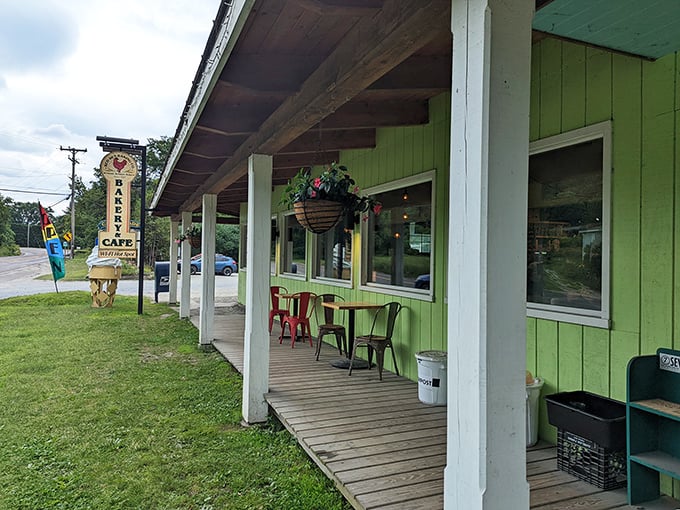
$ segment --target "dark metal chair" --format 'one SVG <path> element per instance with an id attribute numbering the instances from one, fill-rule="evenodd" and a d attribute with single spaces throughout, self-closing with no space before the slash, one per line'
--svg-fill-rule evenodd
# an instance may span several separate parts
<path id="1" fill-rule="evenodd" d="M 316 319 L 318 326 L 318 331 L 316 353 L 316 359 L 318 362 L 320 353 L 323 335 L 332 334 L 335 336 L 337 345 L 340 355 L 342 355 L 344 351 L 347 355 L 347 337 L 344 325 L 335 323 L 334 318 L 334 309 L 322 306 L 322 302 L 329 302 L 344 301 L 343 297 L 333 294 L 322 294 L 317 296 L 314 306 Z"/>
<path id="2" fill-rule="evenodd" d="M 379 373 L 379 379 L 382 380 L 382 376 L 384 361 L 384 353 L 387 348 L 391 349 L 396 374 L 399 375 L 396 359 L 392 343 L 392 337 L 397 316 L 402 309 L 402 305 L 397 302 L 391 302 L 382 306 L 375 315 L 369 335 L 360 335 L 355 338 L 350 361 L 348 375 L 352 374 L 352 365 L 355 359 L 357 347 L 364 346 L 368 347 L 368 368 L 371 369 L 372 359 L 372 351 L 375 350 Z M 376 333 L 378 324 L 384 322 L 384 335 L 380 335 Z"/>

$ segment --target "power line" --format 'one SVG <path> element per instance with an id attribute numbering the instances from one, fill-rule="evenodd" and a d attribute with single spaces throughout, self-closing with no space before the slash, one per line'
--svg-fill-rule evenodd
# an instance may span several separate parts
<path id="1" fill-rule="evenodd" d="M 72 162 L 71 185 L 71 200 L 70 204 L 71 214 L 71 239 L 69 242 L 71 249 L 71 259 L 74 259 L 75 233 L 75 165 L 80 162 L 76 158 L 76 152 L 87 152 L 87 149 L 78 149 L 70 147 L 65 148 L 60 145 L 60 150 L 69 152 L 72 154 L 67 158 Z"/>
<path id="2" fill-rule="evenodd" d="M 59 193 L 43 191 L 33 191 L 14 189 L 0 188 L 0 191 L 11 192 L 21 193 L 32 194 L 39 194 L 52 195 L 61 196 L 67 193 Z"/>

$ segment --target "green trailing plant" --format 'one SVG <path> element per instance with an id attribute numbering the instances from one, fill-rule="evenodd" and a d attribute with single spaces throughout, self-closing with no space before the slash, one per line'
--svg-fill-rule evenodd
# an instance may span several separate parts
<path id="1" fill-rule="evenodd" d="M 179 234 L 176 240 L 179 243 L 187 239 L 199 237 L 201 236 L 201 232 L 200 228 L 192 225 L 192 226 L 188 228 L 183 232 Z"/>
<path id="2" fill-rule="evenodd" d="M 366 212 L 370 210 L 379 215 L 383 205 L 371 196 L 361 195 L 359 187 L 347 171 L 347 168 L 334 162 L 325 169 L 319 176 L 312 177 L 307 169 L 303 168 L 290 180 L 284 189 L 279 204 L 292 208 L 295 203 L 313 200 L 326 200 L 341 203 L 345 211 L 349 213 L 357 213 Z"/>

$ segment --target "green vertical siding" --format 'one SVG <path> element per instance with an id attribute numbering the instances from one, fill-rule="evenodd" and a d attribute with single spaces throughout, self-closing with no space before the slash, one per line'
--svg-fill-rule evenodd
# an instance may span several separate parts
<path id="1" fill-rule="evenodd" d="M 653 353 L 661 340 L 665 346 L 671 340 L 672 324 L 672 273 L 674 162 L 675 125 L 674 116 L 675 94 L 675 57 L 652 63 L 642 63 L 642 135 L 641 196 L 641 348 L 643 353 Z"/>
<path id="2" fill-rule="evenodd" d="M 631 357 L 664 346 L 679 348 L 680 322 L 673 319 L 680 313 L 680 278 L 676 262 L 680 253 L 680 210 L 675 197 L 680 193 L 679 164 L 680 148 L 676 134 L 680 125 L 677 109 L 680 102 L 680 63 L 675 54 L 653 62 L 546 38 L 534 46 L 532 57 L 530 135 L 531 141 L 607 120 L 612 122 L 612 153 L 610 285 L 611 330 L 527 318 L 527 369 L 545 381 L 543 394 L 581 389 L 623 400 L 626 392 L 626 366 Z M 435 169 L 436 174 L 434 241 L 433 302 L 410 298 L 397 298 L 406 308 L 395 333 L 396 354 L 402 373 L 413 380 L 418 376 L 414 353 L 428 349 L 446 349 L 446 281 L 448 214 L 448 179 L 450 136 L 450 96 L 446 94 L 430 100 L 430 121 L 427 125 L 378 130 L 376 149 L 342 152 L 341 159 L 363 189 Z M 354 274 L 351 289 L 280 277 L 273 278 L 271 282 L 283 284 L 292 291 L 307 289 L 317 292 L 334 292 L 349 300 L 363 300 L 382 304 L 394 298 L 390 295 L 359 290 L 359 274 Z M 553 441 L 556 433 L 547 423 L 545 405 L 540 406 L 540 436 Z M 357 332 L 370 327 L 370 313 L 358 312 Z M 354 263 L 358 266 L 361 240 L 357 229 L 354 240 Z M 274 191 L 273 204 L 278 203 L 280 188 Z M 241 279 L 238 292 L 243 296 L 245 279 Z"/>
<path id="3" fill-rule="evenodd" d="M 612 159 L 614 172 L 612 182 L 612 246 L 626 248 L 611 251 L 611 306 L 614 330 L 636 333 L 640 332 L 640 222 L 641 138 L 641 125 L 642 107 L 641 78 L 642 60 L 616 55 L 613 58 L 613 83 L 612 108 L 614 148 Z M 633 347 L 637 348 L 638 341 L 637 338 Z"/>
<path id="4" fill-rule="evenodd" d="M 527 367 L 545 380 L 544 393 L 582 389 L 624 401 L 626 393 L 626 366 L 632 356 L 653 352 L 660 346 L 677 347 L 680 326 L 674 319 L 680 312 L 680 279 L 676 275 L 676 261 L 680 252 L 680 214 L 676 198 L 680 192 L 677 133 L 680 126 L 677 109 L 680 104 L 679 59 L 674 54 L 652 62 L 560 41 L 546 39 L 534 45 L 532 61 L 530 138 L 534 140 L 607 120 L 612 122 L 612 155 L 610 284 L 611 330 L 532 319 L 527 319 Z M 543 438 L 554 439 L 554 429 L 548 425 L 542 408 L 540 433 Z"/>
<path id="5" fill-rule="evenodd" d="M 394 341 L 399 371 L 408 378 L 415 380 L 417 376 L 416 352 L 429 349 L 446 350 L 446 311 L 444 301 L 446 285 L 445 276 L 447 237 L 449 151 L 450 147 L 450 94 L 444 94 L 430 101 L 430 122 L 426 125 L 378 129 L 376 149 L 345 151 L 341 154 L 340 162 L 347 167 L 359 186 L 363 189 L 430 171 L 435 170 L 435 205 L 433 258 L 435 265 L 431 279 L 434 296 L 434 302 L 413 298 L 395 297 L 389 294 L 359 290 L 360 276 L 355 270 L 351 288 L 323 284 L 278 276 L 272 278 L 272 284 L 282 284 L 291 291 L 310 290 L 317 293 L 332 292 L 341 295 L 347 300 L 366 301 L 381 304 L 394 300 L 401 302 L 404 307 L 395 330 Z M 372 315 L 364 310 L 356 313 L 356 330 L 359 334 L 370 328 Z M 361 237 L 357 228 L 353 241 L 354 266 L 359 267 Z M 277 205 L 282 187 L 274 189 L 273 200 L 274 210 L 279 209 Z M 239 296 L 243 297 L 245 290 L 245 277 L 239 283 Z M 385 360 L 386 369 L 394 370 L 389 354 Z M 308 243 L 312 242 L 312 234 L 308 234 Z M 246 212 L 242 210 L 242 223 Z M 308 252 L 311 258 L 311 248 Z"/>

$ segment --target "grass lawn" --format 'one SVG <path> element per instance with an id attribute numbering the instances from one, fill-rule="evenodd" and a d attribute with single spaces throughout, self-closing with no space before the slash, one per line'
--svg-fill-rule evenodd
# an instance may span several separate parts
<path id="1" fill-rule="evenodd" d="M 63 280 L 66 281 L 79 281 L 87 279 L 88 272 L 87 259 L 89 253 L 76 252 L 73 260 L 66 254 L 65 261 L 66 275 Z M 124 260 L 122 263 L 122 279 L 137 279 L 138 267 L 134 264 Z M 145 278 L 153 278 L 153 268 L 146 267 L 145 270 Z M 49 273 L 39 276 L 38 279 L 43 280 L 50 280 L 54 279 L 50 271 Z"/>
<path id="2" fill-rule="evenodd" d="M 144 316 L 136 315 L 136 297 L 117 296 L 113 309 L 93 309 L 87 292 L 59 293 L 0 300 L 0 497 L 1 509 L 263 509 L 290 510 L 351 508 L 322 472 L 309 460 L 293 438 L 275 423 L 251 428 L 240 427 L 242 377 L 218 354 L 199 351 L 197 330 L 188 322 L 180 320 L 166 305 L 146 303 Z"/>

